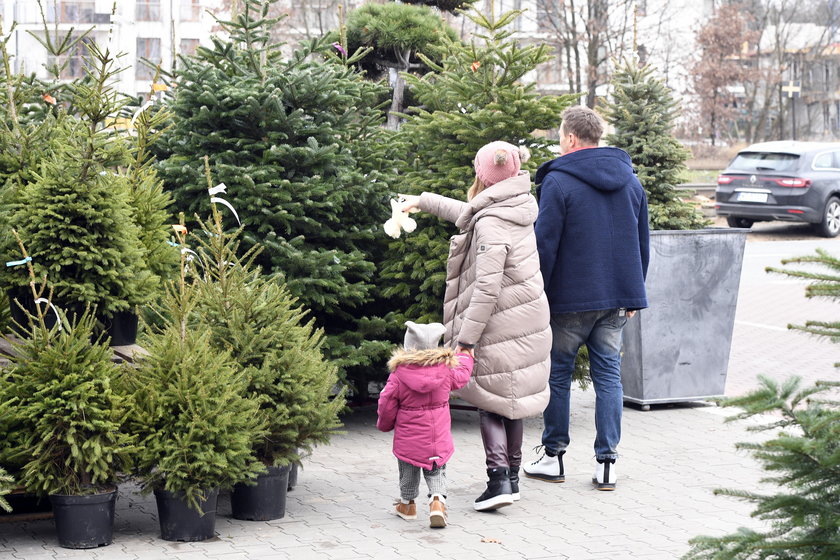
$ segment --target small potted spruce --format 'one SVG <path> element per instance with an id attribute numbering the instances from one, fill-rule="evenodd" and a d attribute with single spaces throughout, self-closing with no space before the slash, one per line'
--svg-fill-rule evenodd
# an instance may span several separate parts
<path id="1" fill-rule="evenodd" d="M 186 255 L 182 252 L 179 279 L 169 284 L 161 304 L 156 309 L 159 324 L 149 325 L 141 343 L 148 353 L 140 356 L 133 368 L 126 368 L 123 383 L 132 400 L 128 431 L 137 435 L 138 450 L 135 473 L 139 476 L 143 492 L 155 491 L 162 539 L 175 541 L 194 541 L 205 540 L 214 536 L 216 505 L 218 490 L 255 477 L 265 470 L 252 454 L 252 443 L 264 433 L 264 421 L 257 402 L 244 396 L 248 380 L 228 352 L 218 349 L 211 339 L 212 333 L 194 318 L 197 302 L 195 267 L 189 273 Z M 183 244 L 186 236 L 178 233 L 178 243 Z"/>
<path id="2" fill-rule="evenodd" d="M 98 323 L 113 326 L 120 317 L 130 318 L 136 307 L 149 303 L 159 292 L 160 280 L 149 265 L 154 257 L 143 241 L 149 227 L 166 236 L 164 211 L 169 197 L 135 196 L 134 191 L 155 182 L 144 151 L 137 146 L 131 135 L 111 126 L 120 112 L 125 110 L 130 100 L 113 91 L 111 84 L 116 73 L 113 56 L 92 43 L 87 45 L 86 78 L 69 83 L 64 90 L 67 105 L 53 99 L 55 106 L 49 117 L 49 135 L 41 139 L 33 171 L 17 176 L 14 185 L 4 186 L 2 214 L 6 222 L 17 228 L 32 255 L 38 275 L 49 274 L 56 303 L 71 317 L 89 306 L 96 308 Z M 32 313 L 34 308 L 25 283 L 15 274 L 0 270 L 3 281 L 12 296 L 11 308 L 18 322 L 24 322 L 22 306 Z M 18 251 L 11 237 L 4 232 L 1 251 L 7 257 Z M 155 213 L 137 211 L 132 204 L 139 200 L 155 205 Z M 41 129 L 43 122 L 17 122 L 17 129 Z M 112 344 L 131 344 L 134 332 L 126 337 L 112 340 Z M 140 215 L 147 219 L 138 224 Z"/>
<path id="3" fill-rule="evenodd" d="M 676 186 L 689 154 L 673 135 L 673 124 L 678 107 L 666 85 L 654 76 L 653 68 L 626 61 L 613 76 L 613 101 L 607 104 L 606 119 L 616 130 L 606 138 L 609 145 L 621 148 L 629 153 L 648 197 L 650 224 L 650 261 L 646 283 L 650 307 L 628 323 L 624 333 L 622 371 L 625 400 L 649 409 L 651 404 L 697 400 L 723 395 L 747 230 L 704 227 L 709 223 Z"/>
<path id="4" fill-rule="evenodd" d="M 268 429 L 251 442 L 254 455 L 267 469 L 266 473 L 234 487 L 231 499 L 233 516 L 238 519 L 267 520 L 284 517 L 290 465 L 298 464 L 301 452 L 309 452 L 314 444 L 328 441 L 331 431 L 339 425 L 338 414 L 345 405 L 344 392 L 332 393 L 338 381 L 336 367 L 322 356 L 323 331 L 314 329 L 312 319 L 306 320 L 307 313 L 290 294 L 276 275 L 264 275 L 253 263 L 260 249 L 253 248 L 238 258 L 239 231 L 227 235 L 222 226 L 220 213 L 214 203 L 211 223 L 200 223 L 201 229 L 210 232 L 206 239 L 201 238 L 199 252 L 205 265 L 206 279 L 200 282 L 196 318 L 210 329 L 212 344 L 221 351 L 229 351 L 233 359 L 244 372 L 248 384 L 247 395 L 259 405 L 259 412 Z M 208 189 L 211 184 L 209 170 L 206 162 Z"/>
<path id="5" fill-rule="evenodd" d="M 115 481 L 133 453 L 132 439 L 123 429 L 127 408 L 125 400 L 114 387 L 119 372 L 107 343 L 93 334 L 94 320 L 90 308 L 72 320 L 59 311 L 60 322 L 52 328 L 47 327 L 44 317 L 47 305 L 36 305 L 36 314 L 28 316 L 28 336 L 12 342 L 14 351 L 3 377 L 1 407 L 17 428 L 15 457 L 23 466 L 16 476 L 27 491 L 40 495 L 48 495 L 52 504 L 59 545 L 69 548 L 93 548 L 111 543 L 117 490 Z M 32 264 L 27 262 L 34 300 L 43 289 L 36 289 Z"/>

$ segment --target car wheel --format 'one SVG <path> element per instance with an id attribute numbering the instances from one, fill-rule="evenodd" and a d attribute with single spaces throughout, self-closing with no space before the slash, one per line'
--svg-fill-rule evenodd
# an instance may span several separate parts
<path id="1" fill-rule="evenodd" d="M 840 231 L 840 198 L 833 196 L 827 200 L 821 223 L 815 224 L 816 231 L 820 236 L 831 238 L 836 237 Z"/>
<path id="2" fill-rule="evenodd" d="M 736 228 L 749 228 L 753 225 L 754 221 L 749 219 L 745 218 L 731 216 L 726 218 L 729 227 Z"/>

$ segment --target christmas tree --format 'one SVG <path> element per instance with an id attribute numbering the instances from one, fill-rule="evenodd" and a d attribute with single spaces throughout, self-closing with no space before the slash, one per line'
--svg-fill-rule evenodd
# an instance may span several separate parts
<path id="1" fill-rule="evenodd" d="M 267 17 L 268 5 L 256 0 L 247 0 L 234 22 L 221 22 L 231 40 L 215 39 L 212 49 L 199 49 L 197 56 L 183 59 L 175 79 L 178 85 L 169 105 L 175 116 L 172 128 L 165 135 L 159 170 L 178 207 L 188 215 L 209 216 L 211 203 L 206 190 L 202 157 L 208 155 L 216 180 L 226 185 L 228 199 L 235 207 L 243 226 L 242 247 L 245 251 L 259 244 L 264 248 L 254 262 L 267 274 L 279 274 L 291 294 L 312 313 L 317 325 L 326 331 L 325 351 L 344 370 L 365 364 L 383 352 L 384 344 L 375 331 L 384 327 L 375 317 L 388 307 L 380 304 L 369 317 L 375 297 L 376 268 L 373 256 L 385 241 L 379 231 L 387 217 L 388 167 L 393 167 L 381 153 L 392 148 L 382 130 L 383 114 L 376 106 L 384 96 L 384 86 L 367 81 L 339 57 L 327 53 L 336 51 L 325 39 L 306 43 L 285 60 L 278 45 L 270 42 L 268 31 L 275 20 Z M 237 226 L 234 216 L 225 209 L 226 226 Z"/>
<path id="2" fill-rule="evenodd" d="M 115 483 L 117 476 L 128 463 L 132 449 L 131 439 L 123 428 L 123 420 L 127 410 L 125 400 L 112 385 L 117 378 L 118 366 L 112 362 L 110 347 L 100 339 L 92 342 L 94 319 L 88 310 L 75 323 L 64 317 L 62 329 L 51 330 L 34 323 L 29 336 L 16 345 L 11 367 L 4 381 L 4 410 L 13 417 L 22 435 L 18 450 L 26 460 L 18 476 L 20 483 L 33 493 L 78 495 L 92 493 Z"/>
<path id="3" fill-rule="evenodd" d="M 15 145 L 0 165 L 0 177 L 5 181 L 0 192 L 0 215 L 6 225 L 17 228 L 29 249 L 38 276 L 49 275 L 57 303 L 72 314 L 93 305 L 98 316 L 110 317 L 115 313 L 148 303 L 160 292 L 160 276 L 174 267 L 165 254 L 168 197 L 156 192 L 146 150 L 134 145 L 134 137 L 112 126 L 119 114 L 126 110 L 130 100 L 114 91 L 115 56 L 90 42 L 85 60 L 86 77 L 62 86 L 59 100 L 46 93 L 42 97 L 48 111 L 22 111 L 33 87 L 29 80 L 4 73 L 8 98 L 3 113 L 7 127 L 0 131 L 0 142 Z M 7 228 L 0 232 L 0 252 L 10 258 L 18 249 Z M 25 285 L 26 279 L 10 269 L 0 271 L 5 287 Z M 49 40 L 44 40 L 51 54 L 63 52 Z M 144 133 L 135 137 L 142 143 L 150 136 Z"/>
<path id="4" fill-rule="evenodd" d="M 212 223 L 200 223 L 201 230 L 211 232 L 207 239 L 200 239 L 199 253 L 204 264 L 204 280 L 198 284 L 197 320 L 209 329 L 214 347 L 228 352 L 247 378 L 246 396 L 258 402 L 268 431 L 252 444 L 258 459 L 268 466 L 281 466 L 300 459 L 299 452 L 310 450 L 315 443 L 327 443 L 332 430 L 340 425 L 337 414 L 345 407 L 343 393 L 332 395 L 338 380 L 335 366 L 324 359 L 322 354 L 323 332 L 314 328 L 313 322 L 276 276 L 263 275 L 253 263 L 259 252 L 258 246 L 239 258 L 239 231 L 227 235 L 222 226 L 220 209 L 214 204 Z"/>
<path id="5" fill-rule="evenodd" d="M 122 388 L 131 398 L 131 411 L 127 425 L 130 433 L 136 435 L 138 447 L 136 466 L 144 491 L 160 488 L 172 493 L 183 492 L 185 501 L 197 510 L 206 492 L 215 488 L 226 488 L 255 477 L 265 469 L 252 454 L 252 443 L 265 433 L 264 418 L 259 413 L 259 404 L 246 396 L 248 382 L 242 369 L 232 359 L 228 351 L 219 350 L 210 330 L 195 318 L 197 302 L 197 278 L 188 272 L 187 253 L 182 253 L 179 280 L 167 285 L 167 294 L 158 309 L 161 327 L 151 326 L 143 344 L 148 353 L 143 355 L 134 367 L 126 367 L 122 380 Z M 178 235 L 179 244 L 184 245 L 185 236 Z"/>
<path id="6" fill-rule="evenodd" d="M 4 454 L 16 467 L 18 480 L 31 492 L 42 495 L 53 494 L 78 495 L 95 493 L 114 484 L 117 476 L 127 464 L 133 451 L 132 438 L 124 429 L 123 423 L 128 407 L 125 399 L 114 386 L 118 378 L 118 366 L 112 361 L 109 346 L 94 335 L 94 318 L 90 308 L 86 308 L 80 317 L 72 319 L 61 312 L 57 326 L 48 329 L 44 317 L 51 307 L 38 305 L 34 314 L 27 316 L 27 336 L 12 342 L 11 363 L 0 378 L 0 406 L 4 411 L 3 427 L 12 430 L 4 432 Z M 38 281 L 32 262 L 27 260 L 28 251 L 17 232 L 13 231 L 27 270 L 33 298 L 46 293 L 49 300 L 53 290 L 46 280 Z"/>
<path id="7" fill-rule="evenodd" d="M 679 108 L 669 88 L 659 79 L 654 76 L 654 69 L 649 66 L 639 66 L 631 60 L 625 60 L 612 77 L 612 99 L 606 106 L 604 112 L 607 122 L 615 128 L 615 132 L 605 137 L 608 144 L 625 150 L 630 156 L 642 185 L 647 193 L 651 228 L 668 230 L 701 228 L 708 223 L 694 206 L 682 200 L 683 193 L 676 188 L 681 173 L 690 154 L 673 135 L 673 124 Z"/>
<path id="8" fill-rule="evenodd" d="M 384 71 L 393 90 L 391 104 L 388 113 L 388 127 L 394 130 L 398 129 L 400 114 L 404 109 L 405 82 L 400 72 L 428 71 L 428 67 L 418 59 L 419 53 L 437 62 L 437 50 L 444 35 L 451 41 L 456 40 L 456 34 L 431 7 L 388 2 L 383 4 L 365 4 L 350 13 L 347 24 L 347 43 L 351 52 L 363 48 L 372 48 L 371 52 L 361 59 L 358 63 L 372 79 L 381 77 Z"/>
<path id="9" fill-rule="evenodd" d="M 774 435 L 759 443 L 741 443 L 736 446 L 751 453 L 769 475 L 762 480 L 780 489 L 772 494 L 730 489 L 716 490 L 717 494 L 737 497 L 757 505 L 752 515 L 767 522 L 767 530 L 740 529 L 735 533 L 721 537 L 697 537 L 691 541 L 692 550 L 684 557 L 689 560 L 828 560 L 840 557 L 840 493 L 837 488 L 840 475 L 840 404 L 837 397 L 840 381 L 819 381 L 809 387 L 801 388 L 801 378 L 793 377 L 780 384 L 762 375 L 759 389 L 741 397 L 726 399 L 722 404 L 741 408 L 743 412 L 729 419 L 764 418 L 770 421 L 749 427 L 749 431 L 764 431 Z M 817 271 L 768 268 L 769 271 L 815 281 L 806 288 L 806 297 L 840 298 L 840 260 L 819 249 L 816 255 L 785 260 L 783 264 L 791 263 L 817 265 Z M 803 325 L 789 325 L 790 328 L 829 338 L 834 343 L 840 342 L 840 321 L 810 321 Z"/>
<path id="10" fill-rule="evenodd" d="M 513 37 L 512 22 L 523 12 L 511 10 L 497 18 L 473 12 L 467 15 L 482 30 L 470 45 L 445 39 L 442 62 L 437 64 L 425 57 L 420 56 L 433 70 L 420 77 L 404 75 L 421 106 L 409 109 L 417 113 L 407 119 L 400 132 L 407 157 L 402 163 L 404 176 L 400 183 L 401 191 L 416 195 L 426 191 L 465 200 L 467 189 L 474 179 L 473 159 L 477 150 L 489 141 L 502 140 L 530 148 L 532 166 L 552 157 L 548 149 L 551 142 L 532 133 L 538 129 L 548 129 L 559 125 L 561 112 L 574 101 L 575 96 L 540 96 L 532 83 L 522 83 L 523 77 L 552 55 L 545 45 L 521 46 Z M 453 225 L 419 214 L 417 231 L 393 242 L 383 275 L 388 283 L 386 295 L 401 300 L 405 318 L 421 322 L 440 321 L 449 239 L 454 232 Z"/>

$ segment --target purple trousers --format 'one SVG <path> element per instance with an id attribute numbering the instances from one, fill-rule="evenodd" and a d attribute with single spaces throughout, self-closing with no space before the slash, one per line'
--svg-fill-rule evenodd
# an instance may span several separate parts
<path id="1" fill-rule="evenodd" d="M 522 458 L 523 420 L 512 420 L 500 415 L 480 409 L 480 428 L 486 456 L 486 465 L 488 469 L 504 467 L 503 468 L 516 469 L 520 467 Z"/>

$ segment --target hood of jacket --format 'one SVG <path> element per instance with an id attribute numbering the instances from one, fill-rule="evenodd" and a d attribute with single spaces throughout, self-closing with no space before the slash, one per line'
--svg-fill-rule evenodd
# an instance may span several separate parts
<path id="1" fill-rule="evenodd" d="M 421 393 L 428 393 L 443 384 L 449 384 L 450 368 L 458 365 L 458 360 L 452 348 L 439 347 L 430 349 L 416 350 L 406 350 L 402 348 L 395 351 L 388 363 L 389 371 L 396 372 L 401 382 L 405 383 L 411 390 Z M 431 367 L 440 365 L 445 367 Z"/>
<path id="2" fill-rule="evenodd" d="M 617 191 L 625 187 L 635 175 L 630 157 L 625 151 L 614 147 L 599 147 L 579 150 L 558 157 L 541 165 L 538 170 L 535 179 L 536 184 L 541 184 L 548 172 L 557 172 L 567 174 L 595 189 L 606 191 Z"/>
<path id="3" fill-rule="evenodd" d="M 460 230 L 465 231 L 472 229 L 476 220 L 484 216 L 495 216 L 520 226 L 525 226 L 535 223 L 538 212 L 538 206 L 535 199 L 531 194 L 531 183 L 530 174 L 523 172 L 516 176 L 499 182 L 484 190 L 468 202 L 456 221 L 456 225 Z"/>

